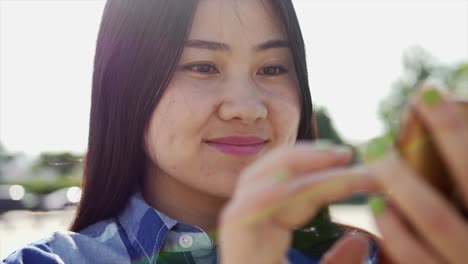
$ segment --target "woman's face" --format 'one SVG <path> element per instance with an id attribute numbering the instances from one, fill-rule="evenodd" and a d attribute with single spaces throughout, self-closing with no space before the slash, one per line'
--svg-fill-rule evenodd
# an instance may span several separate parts
<path id="1" fill-rule="evenodd" d="M 281 146 L 294 144 L 298 130 L 300 114 L 300 106 L 297 81 L 292 56 L 283 27 L 268 1 L 240 0 L 200 0 L 195 15 L 191 30 L 177 69 L 160 102 L 153 113 L 146 135 L 146 150 L 153 165 L 158 173 L 147 177 L 172 177 L 180 183 L 214 196 L 228 197 L 232 194 L 238 177 L 242 169 L 272 149 Z M 216 144 L 212 142 L 225 137 L 254 137 L 266 143 L 254 146 L 238 146 L 242 144 L 253 144 L 249 141 L 232 141 Z"/>

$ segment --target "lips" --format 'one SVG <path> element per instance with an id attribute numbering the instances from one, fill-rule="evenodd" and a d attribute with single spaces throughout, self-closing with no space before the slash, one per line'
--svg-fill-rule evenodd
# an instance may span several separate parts
<path id="1" fill-rule="evenodd" d="M 252 136 L 248 137 L 234 136 L 230 136 L 232 137 L 227 137 L 219 138 L 208 140 L 208 142 L 224 144 L 235 145 L 243 146 L 244 145 L 253 145 L 263 143 L 267 140 L 265 140 L 259 137 L 254 137 Z"/>
<path id="2" fill-rule="evenodd" d="M 224 153 L 235 155 L 252 155 L 257 153 L 262 150 L 265 146 L 268 141 L 259 137 L 247 137 L 233 136 L 231 137 L 227 137 L 212 139 L 207 141 L 207 144 L 216 149 Z"/>

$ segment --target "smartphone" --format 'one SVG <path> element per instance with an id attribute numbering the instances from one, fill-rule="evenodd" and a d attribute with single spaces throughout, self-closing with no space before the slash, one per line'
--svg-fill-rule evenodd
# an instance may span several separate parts
<path id="1" fill-rule="evenodd" d="M 463 204 L 460 191 L 452 179 L 446 165 L 442 159 L 431 134 L 418 115 L 414 110 L 408 110 L 403 116 L 401 120 L 401 125 L 399 130 L 396 144 L 396 148 L 401 156 L 414 171 L 436 189 L 456 206 L 465 217 L 468 217 L 468 213 L 466 208 Z M 464 99 L 454 99 L 463 111 L 468 122 L 468 100 Z"/>

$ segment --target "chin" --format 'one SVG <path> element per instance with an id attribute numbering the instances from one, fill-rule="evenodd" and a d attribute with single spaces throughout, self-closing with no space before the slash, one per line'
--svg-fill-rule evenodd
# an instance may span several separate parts
<path id="1" fill-rule="evenodd" d="M 210 186 L 210 188 L 204 190 L 204 192 L 212 196 L 225 199 L 229 199 L 233 196 L 235 189 L 235 185 L 231 187 L 224 187 L 214 186 Z"/>
<path id="2" fill-rule="evenodd" d="M 211 191 L 210 193 L 214 196 L 221 198 L 229 199 L 233 196 L 234 192 L 234 188 L 228 189 L 224 189 L 218 188 L 216 189 Z"/>

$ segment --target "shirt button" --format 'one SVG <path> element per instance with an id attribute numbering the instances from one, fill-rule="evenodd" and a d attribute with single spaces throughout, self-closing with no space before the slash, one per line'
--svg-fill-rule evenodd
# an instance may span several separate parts
<path id="1" fill-rule="evenodd" d="M 190 235 L 186 234 L 183 234 L 179 239 L 179 245 L 184 248 L 190 248 L 193 244 L 193 239 Z"/>

